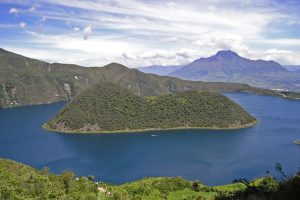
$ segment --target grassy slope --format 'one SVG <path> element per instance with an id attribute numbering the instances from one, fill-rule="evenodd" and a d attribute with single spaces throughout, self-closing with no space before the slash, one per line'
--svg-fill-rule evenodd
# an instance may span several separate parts
<path id="1" fill-rule="evenodd" d="M 76 181 L 72 172 L 67 171 L 58 176 L 51 173 L 50 174 L 46 167 L 42 170 L 37 170 L 28 166 L 12 161 L 8 160 L 0 159 L 0 199 L 12 199 L 16 200 L 21 199 L 68 199 L 96 199 L 98 194 L 96 185 L 87 178 L 83 177 Z"/>
<path id="2" fill-rule="evenodd" d="M 0 108 L 20 105 L 39 104 L 53 102 L 63 100 L 67 100 L 70 96 L 73 98 L 86 88 L 100 81 L 108 81 L 130 89 L 136 94 L 141 95 L 158 95 L 181 91 L 191 90 L 195 89 L 200 90 L 207 90 L 219 92 L 251 92 L 270 95 L 278 95 L 273 91 L 250 87 L 245 84 L 221 83 L 213 83 L 186 81 L 171 77 L 164 77 L 151 74 L 146 74 L 134 69 L 129 69 L 119 64 L 113 63 L 101 68 L 97 67 L 86 68 L 75 65 L 61 64 L 57 63 L 51 64 L 19 55 L 0 49 Z M 64 90 L 64 83 L 70 84 L 71 88 L 71 94 Z"/>
<path id="3" fill-rule="evenodd" d="M 226 192 L 228 188 L 229 193 L 240 189 L 240 187 L 236 187 L 237 184 L 233 184 L 215 187 L 209 187 L 197 182 L 198 184 L 193 186 L 194 182 L 185 180 L 179 177 L 171 178 L 164 177 L 150 178 L 146 178 L 133 182 L 120 185 L 113 185 L 106 183 L 99 183 L 91 181 L 88 177 L 81 177 L 76 179 L 73 173 L 69 171 L 65 172 L 60 175 L 55 175 L 51 173 L 46 169 L 38 170 L 30 167 L 10 160 L 0 159 L 0 199 L 84 199 L 107 199 L 168 199 L 172 200 L 187 199 L 212 199 L 221 192 Z M 104 193 L 99 192 L 98 187 L 104 188 L 112 194 L 105 197 Z"/>
<path id="4" fill-rule="evenodd" d="M 132 182 L 119 185 L 115 185 L 108 183 L 92 181 L 93 177 L 80 177 L 76 178 L 74 174 L 70 171 L 66 171 L 59 175 L 52 174 L 46 167 L 41 170 L 37 170 L 28 166 L 10 160 L 0 159 L 0 199 L 6 200 L 15 199 L 13 200 L 53 199 L 57 199 L 61 200 L 66 199 L 71 200 L 75 199 L 90 200 L 160 200 L 186 200 L 190 199 L 209 200 L 221 200 L 244 199 L 248 200 L 252 199 L 265 200 L 266 198 L 280 200 L 285 199 L 294 200 L 298 200 L 300 196 L 299 188 L 300 178 L 300 173 L 282 182 L 279 182 L 270 177 L 259 178 L 249 183 L 252 187 L 247 187 L 241 183 L 235 183 L 226 185 L 209 187 L 197 181 L 190 181 L 177 177 L 163 177 L 145 178 Z"/>
<path id="5" fill-rule="evenodd" d="M 256 120 L 240 107 L 225 96 L 216 93 L 201 91 L 190 91 L 153 97 L 141 97 L 133 94 L 127 90 L 111 83 L 101 82 L 84 91 L 64 108 L 60 112 L 57 116 L 45 125 L 44 127 L 63 132 L 94 132 L 117 131 L 125 131 L 157 129 L 184 128 L 196 127 L 209 128 L 240 128 L 256 122 Z"/>
<path id="6" fill-rule="evenodd" d="M 279 200 L 286 199 L 294 200 L 299 199 L 300 194 L 299 190 L 300 178 L 299 174 L 282 182 L 279 182 L 270 177 L 259 178 L 249 183 L 250 187 L 246 187 L 243 183 L 235 183 L 226 185 L 209 187 L 198 181 L 190 181 L 177 177 L 161 177 L 145 178 L 132 182 L 119 185 L 115 185 L 108 183 L 92 181 L 93 177 L 77 177 L 70 171 L 66 171 L 59 175 L 52 174 L 46 167 L 41 170 L 37 170 L 28 166 L 10 160 L 0 159 L 0 199 L 6 200 L 15 199 L 19 200 L 28 199 L 57 199 L 61 200 L 66 199 L 71 200 L 75 199 L 92 200 L 100 199 L 111 200 L 129 200 L 133 199 L 150 200 L 161 200 L 165 199 L 172 200 L 183 200 L 192 199 L 211 200 L 254 199 L 265 200 L 266 198 Z"/>

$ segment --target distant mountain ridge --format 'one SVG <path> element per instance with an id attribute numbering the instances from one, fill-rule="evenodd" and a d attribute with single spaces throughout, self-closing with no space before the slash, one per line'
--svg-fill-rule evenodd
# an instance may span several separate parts
<path id="1" fill-rule="evenodd" d="M 300 65 L 285 65 L 284 67 L 290 71 L 295 72 L 300 72 Z"/>
<path id="2" fill-rule="evenodd" d="M 206 58 L 201 58 L 170 74 L 168 75 L 178 77 L 185 79 L 197 80 L 203 76 L 209 76 L 209 75 L 217 77 L 224 77 L 231 76 L 238 73 L 242 75 L 249 75 L 259 73 L 261 74 L 270 73 L 287 72 L 288 70 L 283 67 L 279 64 L 273 61 L 269 61 L 257 60 L 255 61 L 240 57 L 237 53 L 227 50 L 229 51 L 219 51 L 216 55 Z"/>
<path id="3" fill-rule="evenodd" d="M 249 84 L 252 86 L 273 89 L 284 89 L 296 91 L 300 91 L 300 74 L 291 72 L 289 71 L 278 63 L 274 61 L 254 60 L 247 59 L 240 56 L 236 53 L 229 50 L 216 52 L 218 54 L 205 58 L 200 58 L 167 75 L 187 80 L 197 80 L 215 82 L 232 82 Z"/>
<path id="4" fill-rule="evenodd" d="M 75 97 L 83 90 L 100 81 L 105 81 L 114 83 L 129 89 L 135 94 L 142 96 L 147 95 L 158 95 L 172 93 L 189 90 L 206 90 L 218 92 L 251 92 L 263 94 L 278 95 L 273 91 L 251 87 L 245 84 L 227 83 L 212 83 L 181 80 L 173 77 L 162 77 L 157 75 L 144 73 L 134 69 L 130 69 L 122 65 L 116 63 L 112 63 L 103 67 L 82 67 L 77 65 L 56 63 L 52 64 L 38 60 L 30 58 L 1 49 L 0 50 L 0 108 L 22 105 L 32 105 L 48 103 L 71 99 Z"/>
<path id="5" fill-rule="evenodd" d="M 169 66 L 157 65 L 153 65 L 151 66 L 145 67 L 141 67 L 135 68 L 142 72 L 146 73 L 150 73 L 155 74 L 162 76 L 165 76 L 172 73 L 173 72 L 180 69 L 186 65 L 175 65 Z"/>

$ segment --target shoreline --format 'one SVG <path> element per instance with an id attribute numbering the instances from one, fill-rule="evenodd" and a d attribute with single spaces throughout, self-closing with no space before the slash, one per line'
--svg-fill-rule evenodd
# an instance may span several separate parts
<path id="1" fill-rule="evenodd" d="M 47 131 L 62 134 L 115 134 L 120 133 L 118 134 L 129 133 L 140 133 L 164 131 L 179 130 L 227 130 L 235 130 L 249 128 L 254 126 L 258 124 L 259 122 L 260 121 L 256 119 L 255 121 L 244 125 L 242 125 L 231 127 L 223 127 L 225 128 L 217 127 L 182 127 L 166 128 L 162 128 L 142 129 L 123 130 L 103 131 L 82 131 L 74 130 L 62 131 L 51 128 L 45 123 L 41 127 Z"/>
<path id="2" fill-rule="evenodd" d="M 95 184 L 103 183 L 104 184 L 110 184 L 111 186 L 115 186 L 117 187 L 139 182 L 146 180 L 157 179 L 155 180 L 164 179 L 175 178 L 179 177 L 185 180 L 190 182 L 199 180 L 200 181 L 199 179 L 192 179 L 184 178 L 181 176 L 175 176 L 177 175 L 169 176 L 157 176 L 153 175 L 155 176 L 146 176 L 138 178 L 135 178 L 131 180 L 117 183 L 103 181 L 100 179 L 96 178 L 92 180 Z M 0 163 L 3 162 L 11 163 L 15 165 L 20 165 L 23 167 L 28 167 L 29 169 L 39 171 L 43 169 L 41 167 L 41 169 L 34 167 L 31 165 L 8 158 L 6 158 L 0 157 Z M 201 185 L 209 187 L 212 187 L 220 191 L 224 189 L 222 188 L 226 188 L 230 187 L 229 190 L 235 188 L 231 188 L 240 183 L 238 183 L 226 182 L 228 183 L 220 184 L 211 184 L 209 185 L 205 183 L 201 183 Z M 251 178 L 251 182 L 256 183 L 260 182 L 265 178 L 260 176 L 259 176 L 252 179 Z M 50 172 L 56 176 L 60 176 L 60 173 Z M 81 176 L 74 175 L 76 176 L 74 178 L 86 177 L 85 175 Z"/>
<path id="3" fill-rule="evenodd" d="M 252 94 L 262 96 L 266 96 L 277 97 L 288 100 L 300 100 L 300 98 L 294 97 L 292 97 L 284 95 L 278 93 L 274 94 L 272 94 L 250 91 L 218 91 L 216 92 L 220 94 L 225 93 L 237 93 L 248 94 Z M 61 100 L 46 102 L 37 103 L 23 104 L 15 104 L 7 106 L 0 107 L 0 109 L 6 109 L 15 108 L 31 106 L 42 105 L 52 104 L 57 103 L 64 102 L 68 102 L 71 100 L 63 99 Z M 264 88 L 259 88 L 262 89 Z"/>

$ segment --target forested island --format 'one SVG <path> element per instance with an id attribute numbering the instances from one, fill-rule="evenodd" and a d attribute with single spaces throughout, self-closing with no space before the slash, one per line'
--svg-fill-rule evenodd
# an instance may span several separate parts
<path id="1" fill-rule="evenodd" d="M 249 114 L 240 106 L 221 94 L 204 91 L 189 91 L 158 96 L 151 96 L 141 97 L 117 85 L 106 82 L 100 82 L 81 93 L 80 95 L 68 104 L 51 120 L 44 125 L 43 127 L 52 131 L 74 133 L 88 133 L 93 132 L 97 133 L 114 132 L 131 132 L 153 130 L 191 128 L 205 128 L 214 129 L 241 128 L 250 126 L 256 124 L 256 119 Z"/>

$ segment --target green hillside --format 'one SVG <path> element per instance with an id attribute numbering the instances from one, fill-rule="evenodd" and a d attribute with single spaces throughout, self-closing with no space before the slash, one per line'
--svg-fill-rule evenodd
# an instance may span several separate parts
<path id="1" fill-rule="evenodd" d="M 218 92 L 250 92 L 271 95 L 278 95 L 274 91 L 250 87 L 251 86 L 245 84 L 225 83 L 218 82 L 214 83 L 186 81 L 171 77 L 143 73 L 134 69 L 129 69 L 117 63 L 113 63 L 103 67 L 83 67 L 75 65 L 53 63 L 53 64 L 33 59 L 0 49 L 0 108 L 23 105 L 40 104 L 49 103 L 63 100 L 67 100 L 76 96 L 83 90 L 100 81 L 108 81 L 119 85 L 132 91 L 138 95 L 158 95 L 172 93 L 180 91 L 193 90 L 208 90 Z"/>
<path id="2" fill-rule="evenodd" d="M 239 106 L 224 96 L 219 94 L 206 91 L 188 91 L 175 94 L 170 94 L 158 96 L 154 96 L 140 97 L 121 87 L 111 83 L 105 82 L 101 82 L 84 91 L 76 98 L 64 107 L 56 117 L 43 126 L 49 129 L 61 132 L 95 132 L 118 131 L 134 131 L 158 129 L 185 128 L 197 127 L 204 128 L 238 128 L 254 124 L 257 121 Z"/>
<path id="3" fill-rule="evenodd" d="M 198 181 L 188 181 L 178 177 L 174 178 L 161 177 L 151 178 L 146 178 L 133 182 L 120 185 L 114 185 L 107 183 L 92 181 L 93 177 L 76 177 L 75 174 L 70 171 L 66 171 L 59 175 L 56 175 L 50 172 L 49 168 L 44 168 L 40 170 L 37 170 L 26 165 L 9 160 L 4 159 L 0 159 L 0 200 L 24 200 L 41 199 L 45 200 L 50 199 L 57 199 L 61 200 L 65 199 L 96 200 L 100 199 L 111 200 L 151 199 L 155 200 L 164 199 L 180 200 L 181 199 L 215 199 L 215 196 L 222 193 L 231 194 L 235 191 L 240 190 L 240 184 L 235 184 L 213 187 L 209 187 L 202 184 Z"/>
<path id="4" fill-rule="evenodd" d="M 164 177 L 146 178 L 132 182 L 119 185 L 115 185 L 108 183 L 93 181 L 93 176 L 83 177 L 78 177 L 71 171 L 66 171 L 58 175 L 51 173 L 49 168 L 45 168 L 37 170 L 26 165 L 9 160 L 4 159 L 0 159 L 0 200 L 27 200 L 40 199 L 47 200 L 49 199 L 62 200 L 150 200 L 230 200 L 234 199 L 247 200 L 255 199 L 260 200 L 270 199 L 275 200 L 289 199 L 290 200 L 298 200 L 300 195 L 299 188 L 300 178 L 299 174 L 293 177 L 280 182 L 268 176 L 251 182 L 243 180 L 227 185 L 209 187 L 203 184 L 199 181 L 189 181 L 179 177 Z"/>

